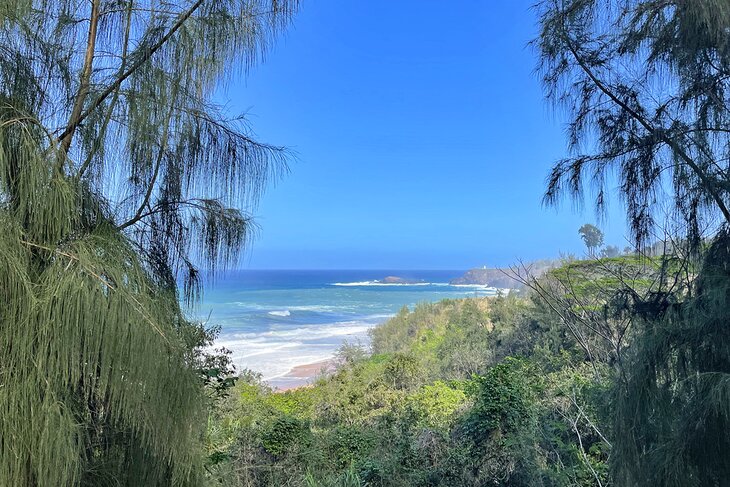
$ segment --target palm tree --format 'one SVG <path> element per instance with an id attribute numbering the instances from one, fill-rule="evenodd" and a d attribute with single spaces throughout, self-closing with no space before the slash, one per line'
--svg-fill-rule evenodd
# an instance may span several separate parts
<path id="1" fill-rule="evenodd" d="M 600 229 L 593 225 L 589 224 L 583 224 L 578 231 L 578 232 L 587 248 L 590 256 L 595 256 L 595 250 L 603 244 L 604 236 Z"/>
<path id="2" fill-rule="evenodd" d="M 199 329 L 186 319 L 180 300 L 195 300 L 200 290 L 199 265 L 215 269 L 234 261 L 253 229 L 248 213 L 267 182 L 286 168 L 286 150 L 255 141 L 243 117 L 229 117 L 213 102 L 213 96 L 237 70 L 241 74 L 262 58 L 278 33 L 287 26 L 297 6 L 296 0 L 200 0 L 159 2 L 152 0 L 4 0 L 0 5 L 0 229 L 0 449 L 0 485 L 197 485 L 201 462 L 200 441 L 205 401 L 197 371 Z"/>

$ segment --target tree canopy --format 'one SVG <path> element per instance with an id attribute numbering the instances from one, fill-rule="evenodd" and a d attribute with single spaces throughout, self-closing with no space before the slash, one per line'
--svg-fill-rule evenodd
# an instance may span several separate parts
<path id="1" fill-rule="evenodd" d="M 583 224 L 578 231 L 579 235 L 580 233 L 581 238 L 591 254 L 595 253 L 595 249 L 599 247 L 603 244 L 604 240 L 603 232 L 595 226 L 590 224 Z"/>
<path id="2" fill-rule="evenodd" d="M 268 180 L 285 170 L 286 150 L 256 141 L 243 117 L 227 115 L 212 97 L 233 75 L 243 73 L 264 56 L 277 34 L 285 28 L 297 6 L 295 0 L 204 0 L 169 2 L 134 0 L 10 0 L 0 3 L 0 225 L 0 297 L 5 304 L 0 310 L 0 482 L 4 485 L 198 485 L 204 398 L 199 372 L 201 329 L 188 321 L 178 299 L 195 299 L 200 289 L 199 265 L 213 268 L 233 261 L 252 233 L 249 211 Z"/>
<path id="3" fill-rule="evenodd" d="M 614 481 L 622 485 L 723 485 L 730 469 L 727 434 L 730 361 L 730 338 L 724 325 L 728 320 L 728 237 L 730 186 L 730 75 L 730 4 L 723 0 L 612 0 L 544 0 L 538 4 L 542 33 L 535 43 L 539 51 L 547 98 L 568 109 L 571 156 L 557 163 L 549 177 L 545 200 L 552 205 L 567 195 L 580 201 L 589 185 L 593 190 L 593 202 L 599 213 L 605 209 L 611 187 L 618 180 L 619 193 L 626 207 L 629 225 L 639 250 L 652 238 L 658 223 L 669 223 L 666 239 L 672 252 L 665 256 L 654 290 L 643 295 L 623 280 L 614 314 L 626 317 L 633 336 L 616 383 L 612 414 L 615 439 L 611 459 Z"/>
<path id="4" fill-rule="evenodd" d="M 728 74 L 730 70 L 730 41 L 726 35 L 730 20 L 730 6 L 723 0 L 679 1 L 627 0 L 542 0 L 537 6 L 542 32 L 534 44 L 540 54 L 540 67 L 547 96 L 555 105 L 566 109 L 570 115 L 568 131 L 572 155 L 555 165 L 549 178 L 545 201 L 555 204 L 566 194 L 582 202 L 589 183 L 592 190 L 593 203 L 599 212 L 605 210 L 613 186 L 618 183 L 621 198 L 626 205 L 628 222 L 637 243 L 646 243 L 653 235 L 655 224 L 662 223 L 668 213 L 694 246 L 698 245 L 704 231 L 730 221 L 728 174 Z"/>

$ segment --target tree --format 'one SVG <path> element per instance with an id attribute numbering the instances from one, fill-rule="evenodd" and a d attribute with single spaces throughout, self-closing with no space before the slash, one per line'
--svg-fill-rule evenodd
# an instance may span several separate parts
<path id="1" fill-rule="evenodd" d="M 201 426 L 204 422 L 203 381 L 196 369 L 205 366 L 196 347 L 201 344 L 200 328 L 187 320 L 179 299 L 195 300 L 200 288 L 198 265 L 215 269 L 233 261 L 252 232 L 251 218 L 239 208 L 251 208 L 266 182 L 285 168 L 286 151 L 254 140 L 243 118 L 227 116 L 211 99 L 238 65 L 243 72 L 261 58 L 296 9 L 295 0 L 194 0 L 160 3 L 149 0 L 4 0 L 0 6 L 0 232 L 0 450 L 0 483 L 4 485 L 199 485 Z"/>
<path id="2" fill-rule="evenodd" d="M 544 83 L 548 97 L 568 110 L 571 119 L 568 129 L 572 155 L 555 165 L 549 178 L 545 201 L 555 204 L 565 193 L 582 202 L 585 183 L 590 182 L 595 189 L 594 204 L 599 211 L 605 210 L 610 186 L 616 185 L 611 173 L 617 175 L 621 197 L 626 202 L 628 222 L 637 243 L 645 243 L 650 236 L 658 217 L 673 209 L 690 241 L 698 245 L 703 231 L 717 221 L 729 223 L 727 166 L 728 146 L 727 76 L 730 71 L 730 42 L 725 34 L 730 21 L 730 6 L 723 0 L 656 2 L 648 0 L 615 0 L 609 3 L 596 0 L 543 0 L 538 6 L 542 32 L 534 45 L 539 49 Z"/>
<path id="3" fill-rule="evenodd" d="M 590 255 L 594 255 L 596 248 L 600 247 L 603 243 L 604 239 L 604 235 L 598 228 L 593 225 L 589 224 L 584 224 L 578 231 L 588 250 Z"/>
<path id="4" fill-rule="evenodd" d="M 730 106 L 730 5 L 723 0 L 657 2 L 652 0 L 543 0 L 538 7 L 542 32 L 535 43 L 540 52 L 541 68 L 548 98 L 566 107 L 570 116 L 569 136 L 572 155 L 553 166 L 544 200 L 552 205 L 566 194 L 582 202 L 587 181 L 595 190 L 594 206 L 604 211 L 609 190 L 616 182 L 627 209 L 627 218 L 639 252 L 648 241 L 660 218 L 669 213 L 676 229 L 670 240 L 683 243 L 666 257 L 687 276 L 698 275 L 689 285 L 680 285 L 681 279 L 671 280 L 668 287 L 641 300 L 627 286 L 625 308 L 637 328 L 628 363 L 614 391 L 614 442 L 611 457 L 614 482 L 620 485 L 721 485 L 730 473 L 726 452 L 730 445 L 726 428 L 730 421 L 727 398 L 730 373 L 730 337 L 724 324 L 730 320 L 727 303 L 730 236 L 726 229 L 730 223 L 728 171 Z M 682 256 L 683 247 L 691 252 Z"/>

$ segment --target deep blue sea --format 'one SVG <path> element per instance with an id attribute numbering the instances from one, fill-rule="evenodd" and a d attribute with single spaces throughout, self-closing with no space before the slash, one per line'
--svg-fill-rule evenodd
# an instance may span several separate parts
<path id="1" fill-rule="evenodd" d="M 368 330 L 388 319 L 404 306 L 412 307 L 419 302 L 432 302 L 447 298 L 493 295 L 497 290 L 483 286 L 453 286 L 448 284 L 449 280 L 462 275 L 464 271 L 344 270 L 308 271 L 258 270 L 230 271 L 207 287 L 197 314 L 211 325 L 221 325 L 222 330 L 216 345 L 231 349 L 234 362 L 239 369 L 246 368 L 259 372 L 273 386 L 285 386 L 290 379 L 286 377 L 293 367 L 330 359 L 344 341 L 368 344 Z M 387 276 L 394 276 L 421 281 L 417 284 L 385 284 L 377 282 Z"/>

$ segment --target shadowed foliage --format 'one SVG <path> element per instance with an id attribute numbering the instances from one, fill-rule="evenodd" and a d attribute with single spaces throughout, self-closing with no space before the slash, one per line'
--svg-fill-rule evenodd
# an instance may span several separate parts
<path id="1" fill-rule="evenodd" d="M 571 117 L 568 132 L 572 156 L 557 163 L 549 177 L 545 201 L 554 205 L 566 193 L 581 202 L 588 185 L 592 187 L 593 202 L 600 213 L 604 210 L 612 187 L 618 182 L 621 197 L 626 205 L 629 224 L 637 243 L 647 243 L 658 217 L 660 224 L 666 210 L 673 210 L 692 244 L 698 245 L 703 232 L 718 221 L 730 223 L 728 172 L 728 75 L 730 71 L 730 41 L 726 35 L 730 20 L 730 5 L 723 0 L 675 1 L 633 0 L 543 0 L 537 6 L 542 33 L 534 43 L 540 54 L 540 69 L 548 98 L 556 105 L 567 110 Z"/>
<path id="2" fill-rule="evenodd" d="M 630 297 L 616 311 L 629 318 L 634 335 L 616 360 L 626 359 L 614 388 L 612 413 L 615 436 L 611 457 L 612 474 L 617 485 L 723 486 L 730 473 L 728 387 L 730 336 L 728 332 L 728 241 L 730 185 L 730 37 L 730 4 L 723 0 L 617 0 L 609 2 L 594 0 L 543 0 L 538 6 L 542 31 L 536 42 L 548 98 L 566 108 L 570 116 L 569 137 L 573 155 L 555 165 L 549 178 L 545 201 L 555 205 L 565 194 L 580 201 L 588 184 L 592 185 L 598 211 L 605 209 L 609 189 L 617 180 L 632 233 L 639 247 L 647 241 L 668 208 L 677 228 L 668 236 L 673 244 L 672 267 L 679 270 L 681 286 L 666 286 L 641 295 L 641 288 L 624 282 L 622 295 Z"/>

